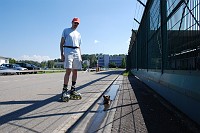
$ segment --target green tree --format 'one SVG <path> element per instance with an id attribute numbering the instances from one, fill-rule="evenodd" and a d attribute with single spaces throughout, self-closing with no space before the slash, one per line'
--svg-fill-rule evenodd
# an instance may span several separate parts
<path id="1" fill-rule="evenodd" d="M 41 64 L 39 62 L 30 60 L 21 60 L 16 62 L 21 62 L 35 65 L 39 67 L 40 67 Z"/>
<path id="2" fill-rule="evenodd" d="M 47 67 L 47 61 L 43 61 L 39 64 L 42 64 L 40 66 L 43 68 Z"/>
<path id="3" fill-rule="evenodd" d="M 11 58 L 9 60 L 10 65 L 11 64 L 12 64 L 16 63 L 16 60 Z"/>
<path id="4" fill-rule="evenodd" d="M 90 58 L 90 65 L 91 67 L 95 67 L 97 64 L 97 58 L 95 54 L 92 54 Z"/>
<path id="5" fill-rule="evenodd" d="M 114 62 L 110 62 L 109 64 L 109 68 L 116 68 L 117 67 L 115 63 Z"/>
<path id="6" fill-rule="evenodd" d="M 89 55 L 90 54 L 83 54 L 82 56 L 82 60 L 89 60 L 90 62 L 90 67 L 95 67 L 97 63 L 97 55 L 93 54 Z"/>
<path id="7" fill-rule="evenodd" d="M 82 66 L 84 71 L 87 69 L 87 64 L 84 63 Z"/>
<path id="8" fill-rule="evenodd" d="M 124 57 L 122 60 L 121 67 L 124 68 L 126 67 L 126 59 Z"/>
<path id="9" fill-rule="evenodd" d="M 82 60 L 86 60 L 90 59 L 90 55 L 88 54 L 83 54 L 82 56 Z"/>
<path id="10" fill-rule="evenodd" d="M 52 60 L 48 60 L 47 64 L 48 68 L 54 68 L 54 61 Z"/>

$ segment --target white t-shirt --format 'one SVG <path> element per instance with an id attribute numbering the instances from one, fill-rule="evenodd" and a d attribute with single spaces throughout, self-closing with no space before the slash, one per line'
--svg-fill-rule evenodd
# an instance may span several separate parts
<path id="1" fill-rule="evenodd" d="M 81 43 L 81 36 L 79 32 L 75 30 L 74 30 L 71 28 L 67 28 L 63 30 L 62 37 L 64 37 L 65 41 L 64 47 L 65 46 L 67 46 L 80 47 Z"/>

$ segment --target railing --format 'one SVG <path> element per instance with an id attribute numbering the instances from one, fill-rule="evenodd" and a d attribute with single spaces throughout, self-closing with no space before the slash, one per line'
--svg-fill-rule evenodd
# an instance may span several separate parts
<path id="1" fill-rule="evenodd" d="M 139 28 L 136 35 L 134 29 L 133 31 L 129 48 L 127 67 L 130 69 L 141 69 L 154 70 L 163 72 L 165 70 L 188 70 L 199 71 L 200 69 L 200 18 L 199 14 L 200 10 L 200 0 L 148 0 L 145 9 Z"/>

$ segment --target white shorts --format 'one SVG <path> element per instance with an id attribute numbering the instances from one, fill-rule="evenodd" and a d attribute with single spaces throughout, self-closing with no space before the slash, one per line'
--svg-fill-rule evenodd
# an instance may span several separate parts
<path id="1" fill-rule="evenodd" d="M 65 57 L 64 68 L 67 69 L 65 68 L 76 69 L 82 69 L 82 65 L 80 51 L 79 49 L 66 48 L 64 49 Z"/>

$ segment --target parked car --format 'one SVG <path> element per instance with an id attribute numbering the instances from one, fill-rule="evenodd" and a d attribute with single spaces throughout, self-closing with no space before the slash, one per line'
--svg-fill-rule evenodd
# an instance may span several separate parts
<path id="1" fill-rule="evenodd" d="M 27 68 L 23 67 L 19 66 L 21 65 L 16 64 L 12 64 L 15 70 L 19 70 L 23 71 L 24 70 L 29 70 Z"/>
<path id="2" fill-rule="evenodd" d="M 34 69 L 35 70 L 41 70 L 41 68 L 35 65 L 31 64 L 31 65 Z"/>
<path id="3" fill-rule="evenodd" d="M 8 64 L 1 64 L 0 69 L 1 70 L 0 74 L 3 75 L 7 75 L 20 74 L 20 73 L 13 69 L 12 65 Z"/>
<path id="4" fill-rule="evenodd" d="M 21 66 L 22 67 L 24 67 L 28 69 L 29 70 L 40 70 L 40 68 L 32 64 L 25 63 L 21 62 L 17 62 L 19 63 L 15 63 Z M 35 72 L 29 72 L 31 73 L 35 73 L 36 75 L 37 71 L 33 71 Z"/>
<path id="5" fill-rule="evenodd" d="M 9 69 L 7 67 L 0 65 L 0 70 L 2 70 Z"/>
<path id="6" fill-rule="evenodd" d="M 0 65 L 10 69 L 17 70 L 29 70 L 26 68 L 22 67 L 17 64 L 4 64 Z"/>
<path id="7" fill-rule="evenodd" d="M 29 70 L 34 70 L 34 67 L 30 64 L 26 63 L 22 63 L 20 62 L 15 64 L 21 65 L 20 66 L 28 69 Z"/>
<path id="8" fill-rule="evenodd" d="M 0 66 L 4 67 L 4 70 L 9 70 L 7 69 L 13 70 L 17 70 L 21 71 L 28 70 L 27 68 L 22 67 L 17 64 L 3 64 Z M 16 74 L 21 74 L 22 72 L 15 71 Z"/>

